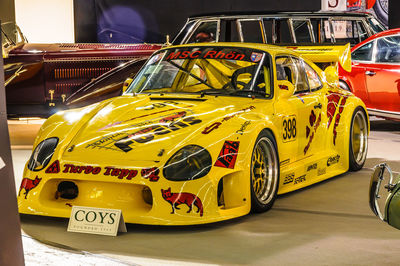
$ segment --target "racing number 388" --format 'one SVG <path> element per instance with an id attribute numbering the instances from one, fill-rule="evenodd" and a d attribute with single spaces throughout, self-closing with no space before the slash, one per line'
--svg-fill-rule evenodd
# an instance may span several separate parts
<path id="1" fill-rule="evenodd" d="M 296 117 L 294 116 L 288 116 L 283 119 L 283 125 L 282 123 L 283 129 L 283 140 L 286 141 L 291 141 L 295 139 L 297 134 L 296 123 Z"/>

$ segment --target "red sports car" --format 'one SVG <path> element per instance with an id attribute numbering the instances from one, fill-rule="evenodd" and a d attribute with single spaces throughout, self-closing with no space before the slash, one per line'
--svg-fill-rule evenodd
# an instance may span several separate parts
<path id="1" fill-rule="evenodd" d="M 400 28 L 378 33 L 365 40 L 352 48 L 352 69 L 350 73 L 340 68 L 340 78 L 341 86 L 350 90 L 357 96 L 363 100 L 367 107 L 369 114 L 390 119 L 400 120 Z"/>

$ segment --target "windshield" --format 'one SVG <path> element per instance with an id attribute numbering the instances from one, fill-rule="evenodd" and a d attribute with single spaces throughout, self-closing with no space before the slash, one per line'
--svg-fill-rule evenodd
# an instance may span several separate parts
<path id="1" fill-rule="evenodd" d="M 269 54 L 264 52 L 247 49 L 231 47 L 186 47 L 174 49 L 163 50 L 152 56 L 136 77 L 128 89 L 126 93 L 186 93 L 238 95 L 245 95 L 254 94 L 265 97 L 271 96 L 271 76 Z"/>

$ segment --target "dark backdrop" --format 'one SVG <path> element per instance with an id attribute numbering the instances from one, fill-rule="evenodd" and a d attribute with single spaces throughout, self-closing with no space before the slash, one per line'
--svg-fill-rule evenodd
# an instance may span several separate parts
<path id="1" fill-rule="evenodd" d="M 394 28 L 400 28 L 400 1 L 398 0 L 391 0 L 389 4 L 389 28 L 393 29 Z"/>
<path id="2" fill-rule="evenodd" d="M 139 42 L 143 41 L 148 42 L 156 42 L 161 43 L 165 42 L 165 35 L 169 34 L 172 38 L 184 24 L 188 16 L 198 14 L 233 11 L 277 11 L 281 10 L 286 11 L 316 11 L 321 9 L 321 0 L 211 0 L 134 0 L 74 0 L 75 32 L 75 42 Z M 131 34 L 134 38 L 129 37 Z"/>

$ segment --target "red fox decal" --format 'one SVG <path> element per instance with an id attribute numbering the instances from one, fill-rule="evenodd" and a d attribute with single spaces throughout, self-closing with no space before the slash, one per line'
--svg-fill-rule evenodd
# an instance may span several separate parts
<path id="1" fill-rule="evenodd" d="M 166 201 L 170 203 L 172 207 L 172 211 L 171 214 L 175 214 L 175 209 L 179 210 L 178 205 L 185 204 L 189 207 L 189 209 L 186 213 L 190 213 L 192 209 L 193 205 L 197 207 L 197 213 L 201 212 L 200 213 L 200 217 L 204 216 L 203 215 L 203 206 L 201 201 L 196 195 L 189 193 L 181 192 L 183 193 L 171 193 L 171 188 L 169 188 L 166 190 L 161 189 L 162 196 Z"/>
<path id="2" fill-rule="evenodd" d="M 25 200 L 27 197 L 27 195 L 29 192 L 31 190 L 38 186 L 38 185 L 42 179 L 43 178 L 38 178 L 38 176 L 37 175 L 35 179 L 23 178 L 18 195 L 19 196 L 22 189 L 25 189 L 24 195 L 25 193 Z"/>

